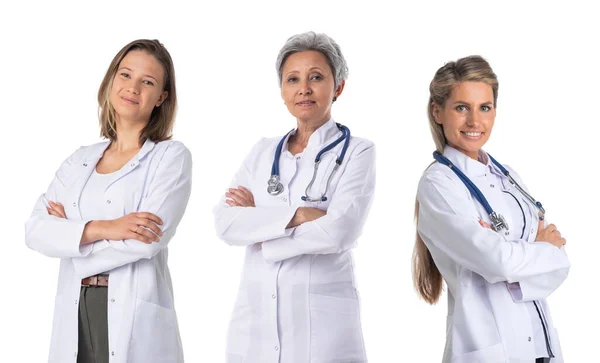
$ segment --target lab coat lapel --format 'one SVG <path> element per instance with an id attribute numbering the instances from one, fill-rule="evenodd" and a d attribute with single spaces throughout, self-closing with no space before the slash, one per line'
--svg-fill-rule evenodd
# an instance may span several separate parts
<path id="1" fill-rule="evenodd" d="M 80 196 L 86 183 L 94 169 L 97 163 L 110 143 L 111 142 L 106 142 L 95 145 L 80 163 L 76 166 L 78 174 L 72 185 L 68 189 L 70 208 L 74 211 L 78 219 L 82 219 L 82 216 L 79 207 Z"/>

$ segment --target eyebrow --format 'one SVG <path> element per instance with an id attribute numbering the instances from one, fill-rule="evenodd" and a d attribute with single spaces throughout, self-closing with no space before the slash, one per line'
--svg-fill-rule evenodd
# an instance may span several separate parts
<path id="1" fill-rule="evenodd" d="M 134 71 L 127 67 L 122 67 L 117 70 L 120 71 L 124 69 L 129 71 L 132 72 Z M 143 76 L 151 78 L 153 79 L 157 82 L 158 82 L 156 78 L 148 74 L 147 74 Z"/>
<path id="2" fill-rule="evenodd" d="M 455 104 L 463 104 L 470 105 L 470 103 L 468 102 L 463 101 L 459 100 L 452 103 Z M 482 105 L 490 105 L 494 103 L 491 101 L 487 101 L 481 104 Z"/>

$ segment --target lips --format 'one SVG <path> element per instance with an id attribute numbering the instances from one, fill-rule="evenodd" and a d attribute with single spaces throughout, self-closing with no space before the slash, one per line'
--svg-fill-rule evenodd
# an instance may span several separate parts
<path id="1" fill-rule="evenodd" d="M 310 106 L 316 103 L 314 102 L 316 101 L 309 100 L 305 100 L 296 103 L 297 106 L 305 107 Z"/>
<path id="2" fill-rule="evenodd" d="M 121 96 L 123 97 L 121 97 L 126 103 L 133 104 L 139 104 L 139 102 L 131 98 Z"/>
<path id="3" fill-rule="evenodd" d="M 466 132 L 465 131 L 461 131 L 461 134 L 465 135 L 468 138 L 472 139 L 476 139 L 480 138 L 483 134 L 483 132 L 470 131 Z"/>

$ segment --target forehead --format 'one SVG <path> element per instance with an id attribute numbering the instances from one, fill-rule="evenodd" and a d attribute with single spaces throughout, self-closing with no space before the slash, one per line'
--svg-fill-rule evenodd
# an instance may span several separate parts
<path id="1" fill-rule="evenodd" d="M 459 100 L 467 102 L 479 102 L 483 103 L 488 102 L 493 102 L 493 90 L 491 86 L 483 82 L 473 82 L 470 81 L 466 82 L 461 82 L 454 86 L 450 95 L 449 100 Z"/>
<path id="2" fill-rule="evenodd" d="M 127 53 L 125 57 L 121 61 L 118 68 L 123 68 L 125 67 L 130 69 L 134 72 L 141 73 L 145 75 L 149 75 L 157 79 L 163 79 L 165 71 L 163 65 L 152 55 L 146 51 L 138 50 L 134 50 Z"/>
<path id="3" fill-rule="evenodd" d="M 330 70 L 329 64 L 325 55 L 318 51 L 308 50 L 310 51 L 303 51 L 294 53 L 289 56 L 286 60 L 283 68 L 284 72 L 297 71 L 303 69 L 308 69 L 316 67 L 320 68 L 324 70 Z"/>

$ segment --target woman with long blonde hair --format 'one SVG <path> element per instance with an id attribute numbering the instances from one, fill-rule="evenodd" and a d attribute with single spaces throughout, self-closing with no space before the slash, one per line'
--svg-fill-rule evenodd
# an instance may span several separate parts
<path id="1" fill-rule="evenodd" d="M 431 305 L 439 301 L 445 280 L 448 292 L 447 338 L 443 362 L 461 363 L 482 362 L 488 363 L 505 362 L 563 362 L 559 341 L 545 298 L 558 288 L 567 276 L 570 265 L 563 246 L 566 242 L 554 224 L 546 224 L 543 206 L 527 190 L 516 173 L 481 149 L 491 135 L 495 120 L 499 81 L 487 61 L 479 56 L 470 56 L 446 64 L 437 71 L 430 85 L 428 108 L 429 123 L 436 147 L 435 161 L 424 173 L 419 184 L 416 203 L 417 234 L 413 260 L 413 280 L 419 295 Z"/>

